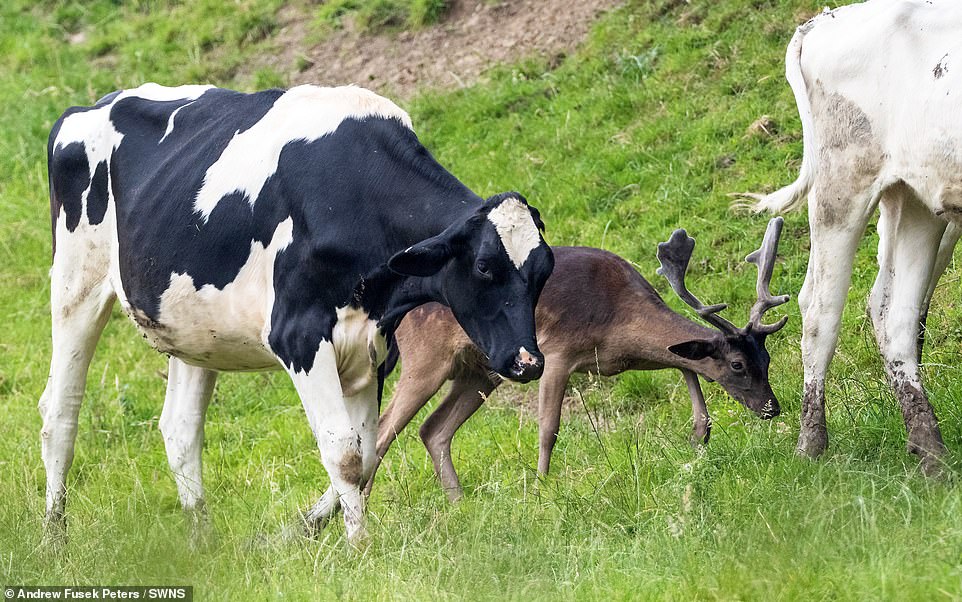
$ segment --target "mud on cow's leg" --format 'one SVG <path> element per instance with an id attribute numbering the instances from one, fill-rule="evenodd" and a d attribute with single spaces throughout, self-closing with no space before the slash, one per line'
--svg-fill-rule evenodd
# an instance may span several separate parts
<path id="1" fill-rule="evenodd" d="M 300 397 L 319 448 L 322 462 L 331 480 L 331 486 L 320 499 L 304 516 L 309 535 L 322 527 L 339 506 L 343 509 L 348 542 L 356 545 L 366 537 L 364 501 L 361 491 L 373 466 L 377 427 L 377 381 L 372 371 L 370 382 L 351 395 L 344 395 L 338 373 L 333 345 L 326 341 L 322 341 L 310 371 L 292 371 L 292 379 Z"/>
<path id="2" fill-rule="evenodd" d="M 907 450 L 918 455 L 926 472 L 937 472 L 945 450 L 937 420 L 922 385 L 918 358 L 919 320 L 937 274 L 940 242 L 945 230 L 945 222 L 931 214 L 916 198 L 902 187 L 888 192 L 882 202 L 879 226 L 879 273 L 870 298 L 870 309 L 876 336 L 887 374 L 899 401 L 908 436 Z"/>

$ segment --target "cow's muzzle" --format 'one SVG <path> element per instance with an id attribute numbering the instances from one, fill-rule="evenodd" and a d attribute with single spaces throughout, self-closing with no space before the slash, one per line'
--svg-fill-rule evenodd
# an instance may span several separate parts
<path id="1" fill-rule="evenodd" d="M 544 358 L 540 353 L 527 351 L 524 347 L 521 347 L 512 364 L 509 375 L 512 380 L 520 382 L 528 382 L 540 378 L 543 372 L 544 366 Z"/>

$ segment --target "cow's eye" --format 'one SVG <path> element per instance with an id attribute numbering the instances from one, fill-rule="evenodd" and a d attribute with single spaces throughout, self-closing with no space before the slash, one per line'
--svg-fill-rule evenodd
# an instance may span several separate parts
<path id="1" fill-rule="evenodd" d="M 738 372 L 743 371 L 744 367 L 743 363 L 739 361 L 732 361 L 730 365 L 731 365 L 732 370 Z"/>
<path id="2" fill-rule="evenodd" d="M 476 269 L 478 273 L 482 276 L 486 277 L 490 277 L 491 275 L 490 269 L 486 261 L 482 260 L 479 260 L 476 265 Z"/>

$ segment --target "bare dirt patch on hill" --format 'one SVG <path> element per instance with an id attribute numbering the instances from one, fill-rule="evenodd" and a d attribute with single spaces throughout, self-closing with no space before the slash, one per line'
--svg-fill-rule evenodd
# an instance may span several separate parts
<path id="1" fill-rule="evenodd" d="M 621 4 L 619 0 L 507 0 L 497 3 L 479 0 L 453 0 L 440 23 L 419 29 L 376 33 L 359 33 L 348 20 L 343 29 L 329 33 L 319 41 L 311 29 L 309 8 L 290 6 L 281 11 L 279 29 L 275 37 L 278 53 L 251 67 L 251 71 L 267 66 L 286 76 L 291 84 L 312 83 L 331 85 L 353 83 L 395 96 L 408 97 L 417 89 L 463 87 L 478 82 L 490 66 L 534 56 L 546 57 L 551 61 L 560 61 L 584 39 L 590 27 L 601 13 Z"/>

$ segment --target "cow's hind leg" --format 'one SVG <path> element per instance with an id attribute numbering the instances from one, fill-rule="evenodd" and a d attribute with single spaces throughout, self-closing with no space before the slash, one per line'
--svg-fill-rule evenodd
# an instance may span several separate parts
<path id="1" fill-rule="evenodd" d="M 204 424 L 206 413 L 216 382 L 217 372 L 194 366 L 172 357 L 169 363 L 167 391 L 159 425 L 164 438 L 169 464 L 174 476 L 182 506 L 198 523 L 204 520 L 204 491 L 202 481 L 202 452 L 204 437 Z"/>
<path id="2" fill-rule="evenodd" d="M 945 450 L 935 415 L 924 391 L 919 372 L 917 349 L 919 322 L 933 276 L 945 223 L 934 215 L 903 186 L 887 192 L 882 202 L 882 213 L 879 224 L 879 274 L 870 297 L 870 309 L 878 343 L 888 376 L 899 400 L 908 435 L 908 450 L 921 458 L 923 470 L 935 471 Z"/>
<path id="3" fill-rule="evenodd" d="M 797 447 L 798 453 L 813 457 L 820 455 L 827 448 L 828 438 L 825 416 L 825 378 L 837 345 L 840 323 L 849 287 L 854 257 L 868 220 L 878 203 L 878 193 L 870 190 L 858 191 L 830 179 L 818 182 L 810 197 L 811 252 L 806 277 L 798 298 L 802 316 L 802 339 L 801 343 L 804 371 L 804 386 L 800 432 Z"/>
<path id="4" fill-rule="evenodd" d="M 917 342 L 917 360 L 921 364 L 927 318 L 931 300 L 938 282 L 950 263 L 953 256 L 954 249 L 962 235 L 962 226 L 954 223 L 949 223 L 945 230 L 940 242 L 937 257 L 921 309 L 919 323 L 919 332 Z"/>
<path id="5" fill-rule="evenodd" d="M 79 413 L 86 383 L 86 376 L 96 345 L 108 319 L 115 296 L 106 278 L 106 258 L 97 252 L 72 247 L 86 247 L 86 241 L 76 240 L 75 235 L 61 236 L 51 274 L 52 350 L 50 371 L 46 387 L 38 404 L 43 421 L 41 433 L 42 455 L 46 473 L 46 506 L 45 529 L 47 540 L 57 543 L 62 542 L 66 532 L 65 510 L 66 496 L 66 477 L 73 460 Z"/>
<path id="6" fill-rule="evenodd" d="M 302 402 L 320 451 L 322 462 L 331 480 L 331 487 L 304 517 L 310 532 L 322 526 L 339 505 L 343 509 L 348 541 L 355 545 L 366 536 L 364 502 L 361 490 L 374 464 L 377 429 L 377 381 L 373 370 L 368 384 L 349 395 L 343 395 L 333 346 L 327 341 L 321 343 L 311 371 L 292 371 L 292 378 Z"/>

